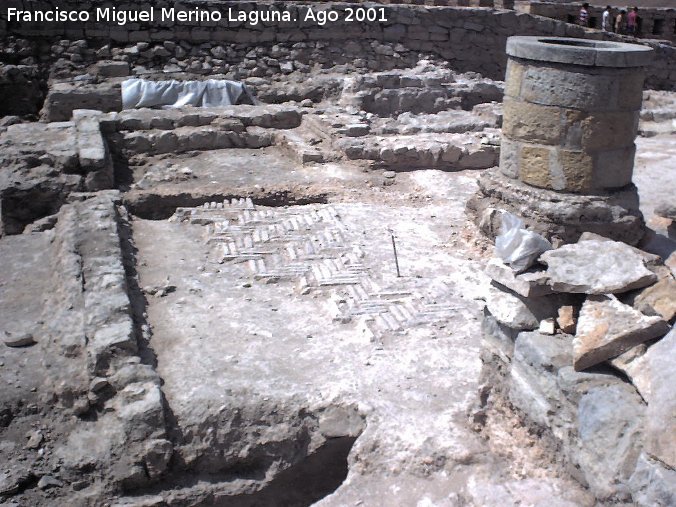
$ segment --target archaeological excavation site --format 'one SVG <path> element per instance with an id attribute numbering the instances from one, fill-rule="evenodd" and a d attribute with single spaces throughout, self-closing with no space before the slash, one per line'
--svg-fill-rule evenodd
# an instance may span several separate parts
<path id="1" fill-rule="evenodd" d="M 0 507 L 344 507 L 676 507 L 676 103 L 676 10 L 670 0 L 642 4 L 638 38 L 599 29 L 604 4 L 592 5 L 587 27 L 574 22 L 579 3 L 500 0 L 409 0 L 378 2 L 175 0 L 2 0 L 0 8 Z"/>

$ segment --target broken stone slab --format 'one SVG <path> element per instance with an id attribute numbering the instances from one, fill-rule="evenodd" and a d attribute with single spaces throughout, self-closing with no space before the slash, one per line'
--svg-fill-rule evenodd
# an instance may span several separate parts
<path id="1" fill-rule="evenodd" d="M 659 317 L 646 316 L 629 306 L 622 303 L 613 297 L 605 296 L 590 296 L 584 303 L 580 312 L 576 335 L 573 341 L 574 353 L 574 366 L 577 371 L 583 370 L 624 353 L 631 348 L 646 341 L 663 336 L 669 329 L 668 324 Z"/>
<path id="2" fill-rule="evenodd" d="M 494 283 L 489 288 L 486 304 L 488 311 L 502 324 L 516 330 L 533 330 L 538 328 L 541 320 L 556 316 L 560 298 L 556 295 L 525 298 L 514 293 L 505 288 L 504 291 Z"/>
<path id="3" fill-rule="evenodd" d="M 485 308 L 481 326 L 482 336 L 482 355 L 486 352 L 498 357 L 504 364 L 511 364 L 514 348 L 514 342 L 519 332 L 499 323 Z"/>
<path id="4" fill-rule="evenodd" d="M 510 289 L 520 295 L 527 298 L 545 295 L 553 293 L 551 287 L 547 284 L 548 278 L 545 271 L 541 269 L 533 268 L 528 271 L 518 274 L 498 258 L 492 258 L 486 266 L 485 273 L 494 281 Z"/>
<path id="5" fill-rule="evenodd" d="M 671 322 L 676 316 L 676 281 L 672 278 L 664 278 L 653 285 L 643 290 L 634 300 L 633 307 L 638 310 L 647 315 L 662 317 L 666 321 Z"/>
<path id="6" fill-rule="evenodd" d="M 662 463 L 643 452 L 638 459 L 636 468 L 628 483 L 631 490 L 633 500 L 639 507 L 667 507 L 676 505 L 676 471 L 667 467 Z"/>
<path id="7" fill-rule="evenodd" d="M 512 366 L 509 376 L 509 397 L 511 402 L 531 420 L 550 429 L 555 437 L 563 437 L 558 428 L 562 425 L 555 421 L 562 418 L 562 408 L 566 403 L 557 382 L 557 374 L 558 370 L 570 364 L 572 356 L 572 349 L 569 337 L 560 337 L 544 335 L 538 332 L 522 332 L 516 337 Z"/>
<path id="8" fill-rule="evenodd" d="M 590 240 L 573 244 L 569 244 L 542 254 L 539 261 L 547 265 L 547 274 L 550 279 L 550 284 L 555 291 L 560 292 L 595 294 L 614 294 L 645 287 L 657 281 L 657 276 L 646 268 L 642 259 L 630 246 L 620 242 Z"/>

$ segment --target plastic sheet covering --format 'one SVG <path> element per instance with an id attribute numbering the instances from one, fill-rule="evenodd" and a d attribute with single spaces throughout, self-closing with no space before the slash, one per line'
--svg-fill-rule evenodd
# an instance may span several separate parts
<path id="1" fill-rule="evenodd" d="M 123 109 L 165 106 L 166 107 L 179 107 L 189 105 L 200 107 L 217 107 L 241 103 L 254 104 L 255 100 L 243 83 L 225 80 L 185 81 L 152 81 L 134 78 L 126 80 L 122 83 L 122 95 Z"/>
<path id="2" fill-rule="evenodd" d="M 504 212 L 502 216 L 502 223 L 501 234 L 496 237 L 495 246 L 496 253 L 504 263 L 510 265 L 513 271 L 518 272 L 524 271 L 530 267 L 543 252 L 552 249 L 551 243 L 545 238 L 539 234 L 525 229 L 522 220 L 516 216 L 508 212 Z"/>

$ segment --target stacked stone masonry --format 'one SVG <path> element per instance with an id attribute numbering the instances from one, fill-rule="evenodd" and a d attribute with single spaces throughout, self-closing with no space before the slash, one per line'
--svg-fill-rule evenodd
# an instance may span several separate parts
<path id="1" fill-rule="evenodd" d="M 639 14 L 639 36 L 644 38 L 661 39 L 676 41 L 676 8 L 650 8 L 640 7 Z M 574 22 L 577 18 L 580 4 L 574 3 L 528 2 L 527 10 L 530 14 L 547 17 L 566 22 Z M 602 16 L 607 3 L 591 5 L 589 10 L 590 18 L 590 27 L 600 29 Z M 612 12 L 616 16 L 620 9 L 619 4 Z"/>
<path id="2" fill-rule="evenodd" d="M 165 66 L 175 55 L 163 46 L 164 42 L 192 41 L 197 54 L 210 57 L 209 49 L 199 48 L 202 43 L 255 46 L 263 48 L 277 44 L 322 43 L 330 61 L 340 63 L 343 46 L 358 44 L 363 46 L 359 55 L 344 61 L 383 59 L 378 45 L 362 44 L 366 42 L 401 44 L 401 52 L 428 52 L 450 61 L 458 71 L 474 71 L 493 79 L 503 79 L 506 66 L 504 50 L 507 37 L 517 34 L 580 37 L 602 40 L 625 40 L 629 38 L 613 34 L 608 34 L 555 20 L 508 10 L 494 10 L 483 7 L 456 7 L 394 4 L 384 6 L 386 21 L 366 22 L 346 22 L 345 9 L 350 8 L 350 4 L 336 3 L 313 5 L 314 9 L 331 9 L 340 13 L 338 21 L 320 26 L 315 22 L 303 20 L 309 4 L 285 3 L 283 8 L 296 21 L 272 21 L 250 26 L 239 21 L 229 21 L 225 15 L 220 22 L 132 23 L 122 26 L 112 23 L 89 23 L 53 24 L 6 22 L 6 9 L 0 15 L 0 36 L 53 38 L 55 43 L 61 40 L 87 40 L 92 47 L 110 42 L 115 45 L 143 42 L 156 45 L 156 51 L 150 45 L 154 64 Z M 653 88 L 674 89 L 676 81 L 676 48 L 653 41 L 644 41 L 659 53 L 658 60 L 662 63 L 647 70 L 647 84 Z M 204 9 L 218 9 L 223 12 L 229 7 L 237 11 L 249 11 L 272 4 L 245 2 L 189 2 L 180 4 L 170 1 L 156 0 L 138 6 L 143 9 L 178 8 L 190 9 L 198 5 Z M 22 47 L 22 54 L 36 62 L 45 57 L 40 51 Z M 79 3 L 72 0 L 61 0 L 58 6 L 63 9 L 77 8 Z M 31 3 L 32 10 L 47 9 L 52 5 L 40 1 Z M 22 8 L 23 3 L 13 0 L 5 6 Z M 130 60 L 139 57 L 139 52 L 129 51 Z M 396 67 L 396 54 L 384 59 L 393 60 Z M 104 4 L 93 1 L 91 9 Z"/>
<path id="3" fill-rule="evenodd" d="M 533 39 L 510 39 L 507 52 L 514 56 L 508 61 L 504 106 L 503 139 L 500 164 L 503 174 L 537 187 L 560 191 L 583 193 L 601 192 L 626 186 L 631 183 L 635 150 L 634 140 L 637 134 L 644 76 L 640 68 L 622 61 L 588 65 L 577 49 L 601 51 L 607 46 L 612 49 L 612 43 L 597 43 L 578 40 L 577 44 L 589 46 L 575 48 L 574 64 L 546 60 L 560 60 L 560 39 L 539 39 L 537 45 L 551 44 L 557 53 L 554 57 L 544 56 L 543 60 L 520 58 L 516 55 L 528 55 L 531 50 L 520 52 L 518 44 L 531 44 Z M 642 61 L 649 62 L 649 53 L 641 51 Z M 633 50 L 631 46 L 616 45 L 620 49 Z M 643 62 L 637 58 L 636 66 Z"/>

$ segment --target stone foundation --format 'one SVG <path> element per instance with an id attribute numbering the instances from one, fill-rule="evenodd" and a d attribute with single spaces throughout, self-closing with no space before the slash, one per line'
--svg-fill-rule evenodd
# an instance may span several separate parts
<path id="1" fill-rule="evenodd" d="M 644 222 L 639 207 L 638 195 L 633 184 L 609 194 L 589 196 L 562 193 L 550 190 L 537 188 L 507 177 L 496 170 L 489 170 L 478 179 L 479 192 L 468 201 L 467 207 L 484 233 L 493 239 L 500 231 L 502 211 L 509 211 L 523 218 L 529 228 L 556 242 L 575 242 L 584 231 L 600 233 L 610 238 L 633 245 L 638 243 L 644 234 Z"/>

